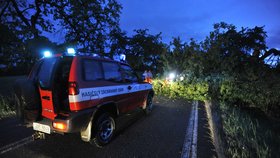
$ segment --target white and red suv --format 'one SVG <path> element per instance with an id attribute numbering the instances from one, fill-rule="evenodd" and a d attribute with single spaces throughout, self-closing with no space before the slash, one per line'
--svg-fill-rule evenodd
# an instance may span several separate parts
<path id="1" fill-rule="evenodd" d="M 115 118 L 121 114 L 126 113 L 140 107 L 147 114 L 151 112 L 152 108 L 152 100 L 154 93 L 151 84 L 140 81 L 136 74 L 127 63 L 104 58 L 87 55 L 74 55 L 70 56 L 65 54 L 52 56 L 48 58 L 43 58 L 36 63 L 27 80 L 21 80 L 17 81 L 14 88 L 16 94 L 17 116 L 27 123 L 32 123 L 33 128 L 36 132 L 36 136 L 40 137 L 44 137 L 46 132 L 47 134 L 58 133 L 75 133 L 80 132 L 82 141 L 93 143 L 100 147 L 109 143 L 113 136 L 115 131 Z"/>

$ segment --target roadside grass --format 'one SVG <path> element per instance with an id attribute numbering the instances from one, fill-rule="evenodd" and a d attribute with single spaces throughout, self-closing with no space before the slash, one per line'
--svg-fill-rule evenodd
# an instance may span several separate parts
<path id="1" fill-rule="evenodd" d="M 13 86 L 16 80 L 19 79 L 26 78 L 26 76 L 8 76 L 6 77 L 0 77 L 0 113 L 0 119 L 6 118 L 9 117 L 15 116 L 14 99 L 14 94 L 13 96 L 14 91 L 13 90 Z"/>
<path id="2" fill-rule="evenodd" d="M 15 114 L 15 109 L 13 103 L 14 102 L 13 99 L 14 101 L 13 97 L 8 97 L 0 96 L 0 120 L 4 118 L 15 116 L 16 112 Z"/>
<path id="3" fill-rule="evenodd" d="M 263 115 L 256 115 L 257 112 L 254 111 L 252 112 L 232 106 L 226 105 L 225 103 L 221 103 L 222 121 L 223 125 L 223 129 L 225 133 L 227 146 L 227 155 L 231 157 L 257 157 L 261 158 L 266 157 L 276 157 L 280 155 L 280 143 L 279 126 L 279 122 L 274 122 L 270 120 Z"/>

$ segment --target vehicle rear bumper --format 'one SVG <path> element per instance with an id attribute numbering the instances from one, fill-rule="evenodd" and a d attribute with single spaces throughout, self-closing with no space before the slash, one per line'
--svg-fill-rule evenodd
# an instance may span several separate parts
<path id="1" fill-rule="evenodd" d="M 54 120 L 48 119 L 49 118 L 44 118 L 41 120 L 35 122 L 37 123 L 45 125 L 50 126 L 51 132 L 52 133 L 76 133 L 86 128 L 89 122 L 92 118 L 96 111 L 96 108 L 90 108 L 92 109 L 88 109 L 76 112 L 71 112 L 69 116 L 64 116 L 60 115 L 56 116 Z M 65 129 L 58 129 L 53 127 L 53 123 L 55 122 L 56 123 L 61 123 L 65 125 Z"/>

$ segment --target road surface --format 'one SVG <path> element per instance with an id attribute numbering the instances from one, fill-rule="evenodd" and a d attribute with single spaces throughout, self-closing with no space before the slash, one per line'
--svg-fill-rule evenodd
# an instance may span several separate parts
<path id="1" fill-rule="evenodd" d="M 88 143 L 81 141 L 79 134 L 63 135 L 53 135 L 44 140 L 37 140 L 33 141 L 30 139 L 32 134 L 32 129 L 27 129 L 17 124 L 16 119 L 7 119 L 0 121 L 0 157 L 10 157 L 14 158 L 19 157 L 34 158 L 71 157 L 96 157 L 100 158 L 111 157 L 118 157 L 122 158 L 133 157 L 138 157 L 142 158 L 149 157 L 155 158 L 156 157 L 165 158 L 197 157 L 201 158 L 208 157 L 217 157 L 215 151 L 214 147 L 211 141 L 204 107 L 202 103 L 188 102 L 184 100 L 174 100 L 162 97 L 154 98 L 154 110 L 149 116 L 145 116 L 143 112 L 138 110 L 120 117 L 116 121 L 118 127 L 116 136 L 110 144 L 101 149 L 93 146 Z"/>

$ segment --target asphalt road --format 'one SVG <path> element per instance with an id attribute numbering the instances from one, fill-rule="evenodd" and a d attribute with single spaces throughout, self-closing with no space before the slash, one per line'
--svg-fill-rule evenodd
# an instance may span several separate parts
<path id="1" fill-rule="evenodd" d="M 79 134 L 63 135 L 53 135 L 44 140 L 37 140 L 24 145 L 4 153 L 0 155 L 0 157 L 15 157 L 37 158 L 56 157 L 60 158 L 65 157 L 97 157 L 101 158 L 106 157 L 149 157 L 172 158 L 181 157 L 183 145 L 184 146 L 186 131 L 188 124 L 192 107 L 191 102 L 187 102 L 183 100 L 173 100 L 165 98 L 156 98 L 154 101 L 154 110 L 149 116 L 145 116 L 142 111 L 138 110 L 120 117 L 116 120 L 117 126 L 117 133 L 113 141 L 108 145 L 100 149 L 93 146 L 88 143 L 81 141 Z M 204 106 L 200 103 L 198 107 L 197 153 L 197 157 L 216 157 L 213 145 L 210 138 L 205 112 Z M 14 120 L 14 126 L 6 127 L 3 125 L 8 123 L 14 119 L 8 120 L 0 121 L 0 148 L 15 141 L 31 135 L 33 130 L 29 129 L 25 129 L 17 124 Z"/>

